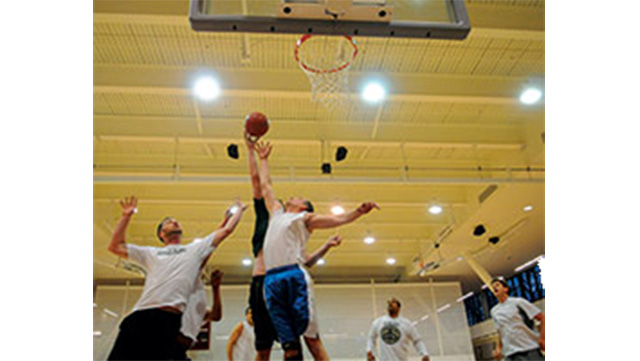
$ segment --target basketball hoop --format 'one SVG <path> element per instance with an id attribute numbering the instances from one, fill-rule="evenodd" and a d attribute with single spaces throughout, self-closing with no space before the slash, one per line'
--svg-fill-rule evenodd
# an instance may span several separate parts
<path id="1" fill-rule="evenodd" d="M 295 59 L 309 79 L 312 87 L 312 100 L 321 103 L 331 111 L 342 102 L 348 86 L 348 72 L 358 53 L 358 48 L 354 39 L 347 35 L 334 37 L 330 36 L 316 36 L 308 34 L 301 37 L 298 41 L 295 48 Z"/>

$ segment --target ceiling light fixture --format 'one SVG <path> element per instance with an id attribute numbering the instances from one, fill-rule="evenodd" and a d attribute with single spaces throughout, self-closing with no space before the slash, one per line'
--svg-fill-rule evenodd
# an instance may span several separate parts
<path id="1" fill-rule="evenodd" d="M 220 95 L 221 91 L 219 83 L 211 76 L 205 76 L 198 79 L 195 83 L 193 89 L 195 96 L 201 100 L 206 101 L 210 101 L 216 99 Z"/>
<path id="2" fill-rule="evenodd" d="M 543 92 L 538 89 L 534 88 L 528 88 L 521 93 L 520 97 L 520 101 L 525 104 L 529 105 L 537 103 L 542 97 L 542 93 Z"/>

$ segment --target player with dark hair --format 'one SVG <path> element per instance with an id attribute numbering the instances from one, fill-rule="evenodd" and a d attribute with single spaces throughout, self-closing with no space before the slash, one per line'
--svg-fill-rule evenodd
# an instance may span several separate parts
<path id="1" fill-rule="evenodd" d="M 382 316 L 376 319 L 372 324 L 367 345 L 367 361 L 376 361 L 376 359 L 373 352 L 379 337 L 380 341 L 380 352 L 379 359 L 382 361 L 404 361 L 408 360 L 409 345 L 413 344 L 417 351 L 422 357 L 421 361 L 429 361 L 429 357 L 427 349 L 415 328 L 408 319 L 399 316 L 401 305 L 400 301 L 396 298 L 392 298 L 387 301 L 387 306 L 388 315 Z"/>
<path id="2" fill-rule="evenodd" d="M 305 340 L 315 359 L 327 359 L 328 357 L 317 332 L 317 321 L 313 307 L 310 277 L 302 265 L 306 264 L 309 259 L 306 254 L 306 244 L 312 232 L 317 229 L 335 228 L 352 222 L 376 208 L 380 209 L 376 203 L 366 202 L 353 211 L 338 215 L 320 215 L 313 213 L 313 206 L 308 199 L 292 197 L 283 204 L 277 200 L 273 189 L 267 160 L 272 150 L 270 143 L 257 143 L 256 147 L 260 160 L 260 183 L 266 206 L 270 210 L 271 218 L 265 238 L 263 251 L 266 274 L 264 282 L 264 290 L 267 308 L 273 324 L 285 353 L 285 360 L 302 360 L 300 336 L 305 335 Z"/>
<path id="3" fill-rule="evenodd" d="M 188 244 L 181 244 L 183 230 L 175 218 L 166 218 L 159 225 L 157 235 L 164 244 L 164 247 L 139 246 L 126 243 L 125 238 L 126 229 L 132 217 L 137 211 L 137 198 L 131 197 L 121 201 L 123 211 L 121 219 L 114 232 L 108 249 L 117 256 L 137 262 L 145 268 L 147 273 L 142 294 L 131 313 L 121 322 L 119 333 L 109 356 L 109 360 L 135 360 L 148 359 L 163 360 L 170 359 L 179 352 L 177 340 L 180 331 L 182 315 L 186 308 L 188 300 L 194 289 L 194 285 L 207 258 L 235 229 L 246 207 L 239 202 L 235 204 L 237 210 L 223 226 L 204 238 L 196 239 Z"/>
<path id="4" fill-rule="evenodd" d="M 254 359 L 254 324 L 252 316 L 252 311 L 249 306 L 245 311 L 245 320 L 237 324 L 232 331 L 229 337 L 226 348 L 228 361 L 250 361 Z"/>
<path id="5" fill-rule="evenodd" d="M 543 352 L 545 348 L 545 318 L 541 310 L 525 299 L 516 297 L 510 297 L 508 283 L 502 278 L 497 278 L 492 280 L 493 291 L 499 302 L 490 311 L 491 316 L 498 330 L 498 339 L 497 346 L 493 353 L 495 358 L 499 359 L 504 355 L 507 361 L 529 361 L 544 360 Z M 533 319 L 540 321 L 540 332 L 535 331 Z"/>

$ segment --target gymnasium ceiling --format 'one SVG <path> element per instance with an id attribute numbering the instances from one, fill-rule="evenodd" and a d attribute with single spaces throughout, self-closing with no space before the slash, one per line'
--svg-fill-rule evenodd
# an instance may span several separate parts
<path id="1" fill-rule="evenodd" d="M 187 241 L 210 232 L 236 196 L 249 203 L 251 195 L 247 164 L 241 138 L 244 115 L 256 110 L 266 113 L 271 120 L 271 129 L 265 138 L 273 143 L 272 167 L 276 193 L 283 198 L 298 194 L 313 200 L 319 212 L 328 212 L 331 205 L 339 203 L 348 209 L 367 199 L 379 202 L 383 210 L 339 230 L 346 242 L 326 257 L 326 265 L 313 269 L 318 282 L 382 280 L 411 280 L 418 264 L 439 261 L 442 266 L 428 275 L 438 279 L 460 279 L 468 290 L 480 285 L 462 256 L 473 257 L 491 273 L 510 275 L 518 265 L 544 253 L 544 102 L 528 106 L 518 102 L 519 93 L 529 84 L 544 81 L 544 1 L 467 1 L 467 7 L 473 28 L 466 41 L 370 38 L 357 38 L 361 53 L 350 74 L 352 99 L 332 113 L 310 101 L 310 84 L 293 59 L 293 48 L 298 36 L 273 34 L 195 33 L 189 27 L 186 1 L 138 1 L 94 0 L 93 58 L 94 62 L 94 278 L 103 282 L 141 277 L 116 266 L 117 258 L 106 251 L 110 233 L 120 216 L 118 199 L 135 193 L 140 199 L 139 210 L 130 227 L 127 240 L 142 245 L 159 245 L 153 233 L 157 222 L 168 214 L 177 217 L 183 225 Z M 213 256 L 210 263 L 224 269 L 230 282 L 244 282 L 252 270 L 240 264 L 250 253 L 253 213 L 247 213 L 233 236 Z M 209 103 L 193 99 L 190 88 L 195 76 L 212 70 L 223 85 L 223 96 Z M 385 80 L 390 94 L 382 104 L 370 105 L 360 100 L 357 94 L 363 83 L 374 76 Z M 314 233 L 308 248 L 319 247 L 332 232 Z M 240 143 L 240 160 L 232 160 L 225 153 L 230 143 Z M 332 159 L 339 145 L 349 149 L 347 159 L 339 163 Z M 471 237 L 472 228 L 482 222 L 489 232 L 481 238 Z M 433 216 L 426 209 L 434 202 L 444 206 L 443 214 Z M 498 188 L 482 203 L 478 196 L 493 184 Z M 320 164 L 332 162 L 332 175 L 321 175 Z M 488 246 L 487 237 L 502 235 L 499 245 Z M 369 233 L 378 239 L 373 245 L 363 244 L 363 238 Z M 388 256 L 398 259 L 395 266 L 384 264 Z M 526 204 L 535 207 L 530 213 L 521 210 Z"/>

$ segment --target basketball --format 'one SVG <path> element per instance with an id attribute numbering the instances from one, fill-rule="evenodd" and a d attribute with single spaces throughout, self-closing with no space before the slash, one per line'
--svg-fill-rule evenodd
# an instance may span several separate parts
<path id="1" fill-rule="evenodd" d="M 269 119 L 263 114 L 259 112 L 253 112 L 245 117 L 245 128 L 248 134 L 254 137 L 258 138 L 264 135 L 268 131 L 269 127 Z"/>

